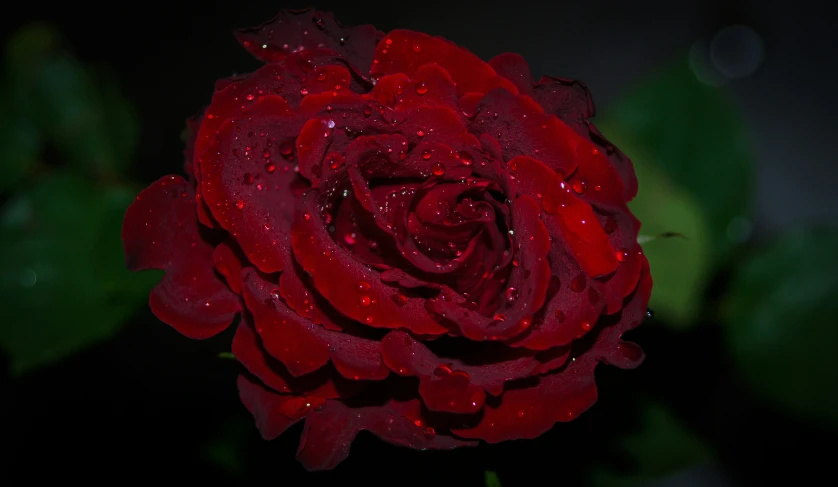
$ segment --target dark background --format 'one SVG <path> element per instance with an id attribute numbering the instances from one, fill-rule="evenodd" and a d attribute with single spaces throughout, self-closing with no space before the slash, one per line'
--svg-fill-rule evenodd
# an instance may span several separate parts
<path id="1" fill-rule="evenodd" d="M 631 333 L 647 352 L 647 362 L 634 372 L 601 366 L 597 372 L 600 400 L 594 408 L 572 423 L 562 424 L 540 438 L 446 453 L 416 452 L 393 448 L 363 433 L 353 446 L 350 458 L 333 472 L 306 474 L 293 458 L 301 425 L 271 443 L 261 441 L 235 392 L 236 363 L 215 357 L 230 348 L 231 332 L 206 341 L 189 341 L 159 322 L 142 305 L 130 321 L 111 339 L 58 362 L 13 378 L 5 371 L 0 398 L 3 475 L 32 483 L 47 480 L 109 482 L 189 480 L 197 485 L 268 483 L 275 485 L 482 485 L 484 470 L 496 471 L 503 485 L 588 485 L 588 472 L 603 465 L 629 476 L 636 467 L 630 453 L 614 447 L 614 439 L 638 427 L 639 395 L 647 394 L 669 407 L 693 435 L 713 449 L 715 461 L 649 480 L 651 485 L 754 485 L 769 481 L 805 482 L 830 476 L 838 442 L 834 428 L 758 398 L 733 368 L 713 319 L 684 331 L 649 324 Z M 838 224 L 838 173 L 834 145 L 836 22 L 819 2 L 719 1 L 683 1 L 447 2 L 418 0 L 385 4 L 323 1 L 315 4 L 349 25 L 372 23 L 382 31 L 406 27 L 446 37 L 487 59 L 506 50 L 523 54 L 537 76 L 548 74 L 585 80 L 601 112 L 652 70 L 731 24 L 748 24 L 763 42 L 764 56 L 752 75 L 727 83 L 756 153 L 752 239 L 757 242 L 787 228 L 807 223 Z M 79 61 L 110 66 L 138 113 L 141 131 L 131 176 L 142 184 L 180 170 L 184 120 L 210 101 L 214 80 L 255 69 L 259 65 L 232 39 L 231 30 L 268 20 L 281 8 L 306 5 L 265 1 L 231 2 L 134 2 L 122 5 L 22 2 L 2 15 L 2 43 L 18 28 L 34 20 L 48 21 L 61 33 Z M 723 269 L 707 289 L 708 303 L 724 292 L 727 274 Z M 751 52 L 741 40 L 730 45 L 727 55 L 747 64 Z"/>

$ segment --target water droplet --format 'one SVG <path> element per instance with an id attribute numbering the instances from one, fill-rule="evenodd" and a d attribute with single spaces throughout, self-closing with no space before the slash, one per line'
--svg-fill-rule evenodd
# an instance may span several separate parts
<path id="1" fill-rule="evenodd" d="M 587 187 L 587 185 L 585 181 L 581 180 L 579 181 L 575 181 L 572 185 L 572 190 L 578 194 L 582 194 L 586 191 Z"/>
<path id="2" fill-rule="evenodd" d="M 364 292 L 368 291 L 371 287 L 369 283 L 369 282 L 363 280 L 359 280 L 357 284 L 357 290 L 360 292 Z"/>
<path id="3" fill-rule="evenodd" d="M 240 210 L 244 208 L 245 204 L 243 201 L 239 200 L 235 203 L 236 208 Z"/>
<path id="4" fill-rule="evenodd" d="M 280 297 L 280 290 L 276 288 L 270 291 L 270 294 L 273 299 L 279 299 Z"/>
<path id="5" fill-rule="evenodd" d="M 372 111 L 372 107 L 368 104 L 365 104 L 363 108 L 363 113 L 365 117 L 369 117 L 371 115 Z"/>
<path id="6" fill-rule="evenodd" d="M 647 308 L 645 315 L 646 319 L 653 319 L 654 317 L 654 312 L 651 308 Z"/>
<path id="7" fill-rule="evenodd" d="M 300 95 L 302 96 L 306 96 L 309 93 L 307 89 L 306 88 L 302 88 L 300 91 Z"/>
<path id="8" fill-rule="evenodd" d="M 311 217 L 310 213 L 306 212 L 303 216 L 304 220 L 309 221 Z"/>
<path id="9" fill-rule="evenodd" d="M 407 303 L 407 299 L 404 295 L 400 294 L 395 294 L 391 296 L 391 300 L 396 304 L 399 306 L 403 306 Z"/>
<path id="10" fill-rule="evenodd" d="M 629 256 L 629 252 L 625 249 L 621 249 L 617 251 L 616 251 L 615 255 L 617 260 L 620 262 L 625 262 L 628 260 Z"/>
<path id="11" fill-rule="evenodd" d="M 424 137 L 425 133 L 424 131 L 420 129 L 416 132 L 417 136 L 422 137 Z"/>
<path id="12" fill-rule="evenodd" d="M 431 169 L 432 173 L 436 176 L 441 176 L 445 174 L 446 170 L 445 166 L 441 163 L 440 162 L 436 162 L 432 165 Z"/>
<path id="13" fill-rule="evenodd" d="M 515 301 L 518 297 L 518 290 L 514 287 L 510 287 L 505 290 L 505 297 L 507 301 L 511 303 Z"/>
<path id="14" fill-rule="evenodd" d="M 326 78 L 326 73 L 324 72 L 320 72 L 316 77 L 317 81 L 324 81 Z"/>
<path id="15" fill-rule="evenodd" d="M 472 165 L 474 160 L 472 156 L 468 153 L 464 151 L 462 151 L 458 154 L 460 159 L 465 166 L 470 166 Z"/>
<path id="16" fill-rule="evenodd" d="M 425 160 L 427 160 L 431 158 L 431 151 L 429 150 L 424 150 L 421 157 Z"/>
<path id="17" fill-rule="evenodd" d="M 451 367 L 447 365 L 443 364 L 439 365 L 434 369 L 433 374 L 438 377 L 445 377 L 451 375 L 452 371 Z"/>
<path id="18" fill-rule="evenodd" d="M 361 296 L 360 301 L 359 299 L 360 304 L 362 307 L 366 307 L 370 305 L 371 303 L 371 298 L 368 296 Z"/>
<path id="19" fill-rule="evenodd" d="M 493 318 L 496 321 L 504 322 L 507 318 L 504 314 L 500 313 L 496 314 L 495 314 Z"/>
<path id="20" fill-rule="evenodd" d="M 420 427 L 422 427 L 424 423 L 423 423 L 421 419 L 416 419 L 414 422 L 415 426 Z"/>
<path id="21" fill-rule="evenodd" d="M 272 173 L 274 172 L 276 168 L 275 164 L 268 162 L 265 166 L 265 168 L 268 173 Z"/>
<path id="22" fill-rule="evenodd" d="M 262 154 L 263 158 L 268 159 L 271 157 L 271 154 L 269 150 L 267 149 L 265 149 Z"/>
<path id="23" fill-rule="evenodd" d="M 518 410 L 517 413 L 518 418 L 524 418 L 526 414 L 524 410 Z"/>
<path id="24" fill-rule="evenodd" d="M 422 95 L 426 94 L 429 91 L 427 87 L 423 81 L 422 83 L 418 84 L 415 89 L 417 94 Z"/>
<path id="25" fill-rule="evenodd" d="M 427 427 L 425 430 L 425 436 L 430 439 L 436 436 L 436 433 L 433 427 Z"/>
<path id="26" fill-rule="evenodd" d="M 354 233 L 346 233 L 344 236 L 344 242 L 348 245 L 354 245 L 356 242 L 356 234 Z"/>
<path id="27" fill-rule="evenodd" d="M 596 156 L 600 154 L 600 150 L 598 148 L 594 147 L 591 151 L 591 154 L 595 156 Z"/>
<path id="28" fill-rule="evenodd" d="M 571 290 L 575 292 L 581 292 L 585 289 L 586 285 L 586 277 L 584 274 L 580 274 L 572 279 L 570 286 Z"/>
<path id="29" fill-rule="evenodd" d="M 593 328 L 593 324 L 591 322 L 587 321 L 583 321 L 581 325 L 583 330 L 585 331 L 589 331 Z"/>
<path id="30" fill-rule="evenodd" d="M 369 315 L 364 318 L 364 322 L 367 324 L 369 324 L 373 323 L 373 317 Z"/>
<path id="31" fill-rule="evenodd" d="M 412 47 L 413 52 L 417 53 L 421 52 L 422 49 L 420 45 L 416 44 Z"/>
<path id="32" fill-rule="evenodd" d="M 243 181 L 245 185 L 250 185 L 254 182 L 254 178 L 252 174 L 250 173 L 245 173 L 243 177 Z"/>

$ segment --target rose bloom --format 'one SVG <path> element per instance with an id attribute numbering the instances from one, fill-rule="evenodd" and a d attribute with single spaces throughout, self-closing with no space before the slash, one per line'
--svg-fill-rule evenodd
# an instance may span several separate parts
<path id="1" fill-rule="evenodd" d="M 166 274 L 150 294 L 150 307 L 157 317 L 188 337 L 202 339 L 218 334 L 239 318 L 231 350 L 243 367 L 238 382 L 240 396 L 265 440 L 275 438 L 298 421 L 305 420 L 297 458 L 310 470 L 330 469 L 346 458 L 355 436 L 364 429 L 391 443 L 418 449 L 445 449 L 540 436 L 558 422 L 573 420 L 597 401 L 594 370 L 599 361 L 626 369 L 638 366 L 644 355 L 639 347 L 620 338 L 643 320 L 652 284 L 647 261 L 637 241 L 639 223 L 626 207 L 638 190 L 631 162 L 589 122 L 595 108 L 584 84 L 550 76 L 534 83 L 526 62 L 517 54 L 502 54 L 486 62 L 447 40 L 404 29 L 384 34 L 371 26 L 346 27 L 318 11 L 289 11 L 258 27 L 237 32 L 237 38 L 264 66 L 252 73 L 218 81 L 209 108 L 189 122 L 191 137 L 186 150 L 186 176 L 165 176 L 144 190 L 126 212 L 122 236 L 129 269 L 163 269 Z"/>

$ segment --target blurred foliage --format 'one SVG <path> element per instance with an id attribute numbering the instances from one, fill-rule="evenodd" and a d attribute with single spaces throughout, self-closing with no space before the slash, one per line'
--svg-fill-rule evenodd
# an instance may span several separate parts
<path id="1" fill-rule="evenodd" d="M 606 135 L 633 159 L 640 184 L 639 196 L 630 206 L 642 223 L 641 233 L 647 235 L 670 231 L 684 234 L 689 241 L 654 242 L 643 247 L 649 259 L 655 283 L 651 305 L 668 324 L 687 326 L 694 323 L 701 306 L 701 298 L 709 278 L 729 257 L 743 237 L 737 229 L 750 214 L 752 167 L 753 158 L 748 143 L 749 139 L 736 109 L 723 90 L 705 85 L 697 80 L 685 56 L 646 79 L 607 110 L 598 124 Z"/>
<path id="2" fill-rule="evenodd" d="M 747 256 L 736 271 L 728 294 L 722 307 L 725 337 L 734 359 L 751 386 L 759 393 L 803 415 L 831 423 L 832 427 L 838 426 L 838 328 L 833 307 L 838 301 L 838 229 L 805 229 L 783 235 Z"/>
<path id="3" fill-rule="evenodd" d="M 17 31 L 5 45 L 0 103 L 0 141 L 4 146 L 0 162 L 0 193 L 4 202 L 0 209 L 0 289 L 5 300 L 6 319 L 0 331 L 0 346 L 10 355 L 12 372 L 18 373 L 52 362 L 113 334 L 146 298 L 159 273 L 131 274 L 125 268 L 119 230 L 124 212 L 141 188 L 124 179 L 124 172 L 130 167 L 139 126 L 129 101 L 121 95 L 116 79 L 107 72 L 81 65 L 65 48 L 59 34 L 47 24 L 32 24 Z"/>
<path id="4" fill-rule="evenodd" d="M 502 487 L 502 485 L 497 474 L 492 471 L 486 471 L 484 475 L 485 487 Z"/>
<path id="5" fill-rule="evenodd" d="M 115 179 L 128 168 L 136 145 L 139 125 L 130 102 L 122 96 L 116 81 L 109 72 L 83 66 L 64 48 L 60 35 L 48 25 L 34 24 L 19 30 L 6 45 L 4 64 L 8 101 L 20 114 L 24 114 L 61 153 L 63 161 L 79 168 L 94 177 Z"/>
<path id="6" fill-rule="evenodd" d="M 618 472 L 601 468 L 594 471 L 591 478 L 593 485 L 605 487 L 629 487 L 649 485 L 683 469 L 711 461 L 713 456 L 712 451 L 709 446 L 705 444 L 663 405 L 656 402 L 648 402 L 642 406 L 642 416 L 637 426 L 636 431 L 618 440 L 617 446 L 632 463 L 631 472 Z"/>

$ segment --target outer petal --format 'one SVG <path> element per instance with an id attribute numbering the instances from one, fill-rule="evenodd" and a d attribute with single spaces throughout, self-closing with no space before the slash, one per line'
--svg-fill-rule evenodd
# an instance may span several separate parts
<path id="1" fill-rule="evenodd" d="M 237 382 L 241 401 L 254 417 L 258 429 L 264 439 L 269 440 L 276 438 L 315 408 L 322 406 L 327 401 L 323 398 L 311 395 L 290 395 L 274 393 L 251 381 L 247 377 L 240 375 Z"/>
<path id="2" fill-rule="evenodd" d="M 577 148 L 586 142 L 569 127 L 550 114 L 545 114 L 540 106 L 527 96 L 521 95 L 514 95 L 504 90 L 494 90 L 486 95 L 479 103 L 468 130 L 476 134 L 486 133 L 497 138 L 503 151 L 503 159 L 507 161 L 517 156 L 529 156 L 536 157 L 565 177 L 577 169 Z"/>
<path id="3" fill-rule="evenodd" d="M 443 38 L 430 36 L 426 34 L 407 30 L 397 29 L 387 34 L 384 39 L 377 47 L 370 74 L 375 77 L 391 74 L 402 73 L 412 78 L 420 66 L 431 63 L 438 64 L 447 70 L 457 85 L 457 94 L 461 95 L 468 92 L 476 92 L 487 93 L 496 88 L 503 88 L 517 95 L 517 90 L 512 83 L 500 76 L 487 64 L 472 53 Z"/>
<path id="4" fill-rule="evenodd" d="M 324 366 L 330 359 L 338 371 L 345 377 L 355 380 L 380 380 L 387 377 L 388 371 L 381 359 L 379 342 L 339 332 L 331 331 L 316 325 L 287 307 L 279 298 L 280 290 L 253 270 L 249 269 L 243 272 L 243 292 L 247 308 L 253 315 L 257 331 L 261 336 L 266 350 L 281 361 L 295 377 L 311 373 Z"/>
<path id="5" fill-rule="evenodd" d="M 546 214 L 543 218 L 555 220 L 565 244 L 589 277 L 596 277 L 609 274 L 617 268 L 618 260 L 608 238 L 591 206 L 576 196 L 571 190 L 572 185 L 564 182 L 542 162 L 527 156 L 519 156 L 509 161 L 508 165 L 516 179 L 518 192 L 540 199 L 542 208 Z"/>
<path id="6" fill-rule="evenodd" d="M 260 60 L 267 62 L 279 62 L 290 54 L 304 49 L 327 48 L 340 54 L 347 62 L 356 67 L 363 74 L 369 70 L 375 49 L 383 34 L 370 25 L 366 25 L 350 27 L 342 25 L 335 20 L 332 13 L 306 9 L 293 11 L 283 10 L 273 19 L 257 27 L 239 30 L 235 34 L 244 47 Z"/>
<path id="7" fill-rule="evenodd" d="M 596 403 L 597 393 L 593 370 L 599 360 L 625 368 L 637 367 L 643 358 L 642 352 L 636 345 L 620 341 L 620 335 L 641 322 L 651 289 L 651 280 L 647 266 L 643 277 L 629 304 L 615 321 L 599 331 L 592 345 L 576 354 L 566 367 L 542 377 L 534 384 L 523 384 L 518 388 L 505 391 L 499 403 L 486 406 L 480 422 L 475 427 L 452 430 L 460 437 L 482 439 L 491 443 L 520 438 L 535 438 L 548 430 L 557 422 L 570 421 Z"/>
<path id="8" fill-rule="evenodd" d="M 151 292 L 150 307 L 157 317 L 190 338 L 207 338 L 225 330 L 240 309 L 239 299 L 215 274 L 213 266 L 213 248 L 201 235 L 195 215 L 195 198 L 192 186 L 180 176 L 165 176 L 144 190 L 126 212 L 122 230 L 122 237 L 127 267 L 132 270 L 159 269 L 167 271 L 162 280 Z"/>
<path id="9" fill-rule="evenodd" d="M 409 419 L 404 412 L 406 404 L 392 401 L 382 406 L 351 408 L 338 401 L 328 401 L 324 406 L 308 415 L 297 456 L 307 470 L 325 470 L 333 468 L 348 456 L 351 445 L 360 430 L 368 430 L 386 442 L 419 450 L 431 449 L 448 450 L 459 447 L 476 445 L 475 443 L 436 434 L 433 429 L 423 427 L 421 421 Z"/>
<path id="10" fill-rule="evenodd" d="M 496 396 L 501 394 L 505 382 L 530 376 L 538 372 L 542 364 L 532 356 L 521 356 L 483 365 L 469 365 L 457 360 L 447 360 L 437 357 L 426 347 L 405 332 L 395 331 L 388 334 L 382 341 L 382 355 L 386 364 L 393 370 L 402 375 L 416 376 L 420 378 L 419 392 L 430 410 L 465 414 L 477 412 L 483 405 L 485 397 L 484 391 Z"/>

